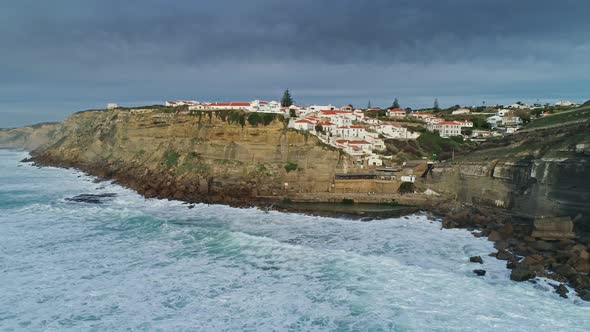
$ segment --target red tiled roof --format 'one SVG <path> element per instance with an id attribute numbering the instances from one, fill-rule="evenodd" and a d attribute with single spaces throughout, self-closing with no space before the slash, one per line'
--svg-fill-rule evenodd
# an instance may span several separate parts
<path id="1" fill-rule="evenodd" d="M 312 124 L 314 123 L 306 119 L 302 119 L 300 120 L 296 120 L 295 123 L 305 123 Z"/>

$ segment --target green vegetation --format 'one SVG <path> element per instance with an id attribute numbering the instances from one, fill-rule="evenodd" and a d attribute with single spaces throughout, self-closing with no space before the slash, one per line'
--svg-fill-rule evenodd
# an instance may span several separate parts
<path id="1" fill-rule="evenodd" d="M 168 168 L 175 167 L 177 164 L 180 156 L 176 151 L 172 150 L 167 150 L 164 154 L 164 159 L 165 163 Z"/>
<path id="2" fill-rule="evenodd" d="M 186 157 L 182 165 L 178 168 L 177 173 L 182 174 L 189 172 L 200 175 L 206 175 L 210 174 L 211 170 L 210 165 L 206 163 L 200 155 L 194 152 L 190 152 Z"/>
<path id="3" fill-rule="evenodd" d="M 590 106 L 580 108 L 569 111 L 565 111 L 551 115 L 532 121 L 526 128 L 538 128 L 555 125 L 558 125 L 562 123 L 587 121 L 590 120 Z"/>
<path id="4" fill-rule="evenodd" d="M 280 114 L 266 113 L 259 113 L 253 112 L 248 115 L 247 120 L 250 125 L 254 127 L 256 127 L 260 124 L 264 125 L 262 126 L 267 126 L 276 120 L 282 121 L 284 117 Z"/>
<path id="5" fill-rule="evenodd" d="M 351 205 L 354 204 L 354 200 L 353 199 L 349 199 L 346 198 L 342 199 L 341 204 Z"/>
<path id="6" fill-rule="evenodd" d="M 412 193 L 415 191 L 415 187 L 414 183 L 410 182 L 403 182 L 400 186 L 398 190 L 399 193 L 404 194 L 408 193 Z"/>
<path id="7" fill-rule="evenodd" d="M 296 163 L 288 162 L 284 167 L 287 173 L 291 172 L 292 171 L 297 171 L 298 169 L 298 165 Z"/>
<path id="8" fill-rule="evenodd" d="M 392 103 L 392 108 L 400 108 L 398 99 L 396 98 L 395 97 L 393 104 Z"/>

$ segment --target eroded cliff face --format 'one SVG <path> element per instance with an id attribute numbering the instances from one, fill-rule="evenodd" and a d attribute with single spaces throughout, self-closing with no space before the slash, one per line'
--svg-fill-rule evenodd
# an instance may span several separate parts
<path id="1" fill-rule="evenodd" d="M 7 149 L 17 149 L 32 150 L 49 143 L 53 140 L 55 136 L 59 134 L 59 128 L 61 127 L 61 123 L 44 123 L 35 125 L 8 129 L 0 129 L 0 148 Z"/>
<path id="2" fill-rule="evenodd" d="M 484 147 L 453 163 L 436 165 L 431 176 L 425 181 L 425 185 L 451 196 L 460 202 L 478 207 L 485 207 L 508 212 L 514 215 L 532 219 L 543 217 L 571 217 L 579 231 L 590 231 L 590 131 L 588 123 L 575 126 L 532 131 L 507 137 L 504 142 L 497 143 L 496 147 Z"/>
<path id="3" fill-rule="evenodd" d="M 334 172 L 341 171 L 349 161 L 339 152 L 321 145 L 315 138 L 287 129 L 284 121 L 276 119 L 266 124 L 260 123 L 254 126 L 246 121 L 238 113 L 210 112 L 182 112 L 168 113 L 157 110 L 118 110 L 82 112 L 73 115 L 64 121 L 60 134 L 52 145 L 36 150 L 33 154 L 39 162 L 61 166 L 74 166 L 96 175 L 113 178 L 149 197 L 172 197 L 189 201 L 205 201 L 244 204 L 256 197 L 281 196 L 289 192 L 327 192 L 331 185 Z"/>

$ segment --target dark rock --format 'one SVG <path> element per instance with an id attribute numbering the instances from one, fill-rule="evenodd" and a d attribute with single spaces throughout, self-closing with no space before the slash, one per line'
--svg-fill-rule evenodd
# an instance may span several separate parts
<path id="1" fill-rule="evenodd" d="M 571 265 L 567 264 L 564 264 L 560 265 L 555 268 L 555 272 L 560 275 L 569 279 L 570 278 L 574 277 L 577 273 L 576 271 Z"/>
<path id="2" fill-rule="evenodd" d="M 498 231 L 492 230 L 488 237 L 489 242 L 490 241 L 497 241 L 502 240 L 502 236 L 501 235 Z"/>
<path id="3" fill-rule="evenodd" d="M 470 262 L 474 263 L 478 263 L 483 264 L 483 258 L 482 260 L 481 256 L 473 256 L 469 258 Z"/>
<path id="4" fill-rule="evenodd" d="M 533 254 L 533 255 L 528 256 L 524 259 L 523 264 L 523 266 L 529 269 L 533 270 L 543 270 L 544 258 L 543 256 L 537 254 Z"/>
<path id="5" fill-rule="evenodd" d="M 512 258 L 508 260 L 506 267 L 509 269 L 513 269 L 517 267 L 518 263 L 518 261 L 514 258 Z"/>
<path id="6" fill-rule="evenodd" d="M 485 276 L 486 272 L 485 270 L 477 269 L 473 270 L 473 272 L 478 276 Z"/>
<path id="7" fill-rule="evenodd" d="M 530 246 L 535 249 L 541 251 L 551 251 L 555 250 L 557 246 L 555 244 L 548 242 L 539 240 L 539 241 L 532 242 Z"/>
<path id="8" fill-rule="evenodd" d="M 102 199 L 115 197 L 117 195 L 114 193 L 106 193 L 104 194 L 83 194 L 79 195 L 69 198 L 65 198 L 65 200 L 75 202 L 85 203 L 98 204 L 102 204 L 103 200 Z"/>
<path id="9" fill-rule="evenodd" d="M 511 271 L 510 279 L 514 281 L 525 281 L 533 278 L 536 276 L 535 272 L 527 269 L 521 266 L 518 266 Z"/>
<path id="10" fill-rule="evenodd" d="M 586 292 L 582 294 L 580 294 L 580 298 L 585 301 L 590 301 L 590 291 Z"/>
<path id="11" fill-rule="evenodd" d="M 568 298 L 569 297 L 565 294 L 569 293 L 569 291 L 565 285 L 563 284 L 556 285 L 550 284 L 556 291 L 557 294 L 564 298 Z"/>
<path id="12" fill-rule="evenodd" d="M 503 250 L 499 250 L 496 255 L 496 258 L 500 260 L 509 260 L 514 257 L 512 253 L 504 249 Z"/>
<path id="13" fill-rule="evenodd" d="M 192 204 L 188 206 L 188 209 L 192 209 L 196 206 L 193 204 Z"/>

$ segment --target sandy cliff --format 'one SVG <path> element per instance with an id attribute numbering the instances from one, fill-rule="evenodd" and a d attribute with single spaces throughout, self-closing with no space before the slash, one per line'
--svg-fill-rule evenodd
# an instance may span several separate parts
<path id="1" fill-rule="evenodd" d="M 287 129 L 282 117 L 269 115 L 254 119 L 243 113 L 235 111 L 203 112 L 166 112 L 159 110 L 130 110 L 91 111 L 74 114 L 64 121 L 60 136 L 51 146 L 35 151 L 37 159 L 46 163 L 79 167 L 93 174 L 112 177 L 150 197 L 172 197 L 189 201 L 209 201 L 233 203 L 245 203 L 257 196 L 280 196 L 288 192 L 324 192 L 329 189 L 334 172 L 341 170 L 349 161 L 339 152 L 321 145 L 316 139 Z"/>

